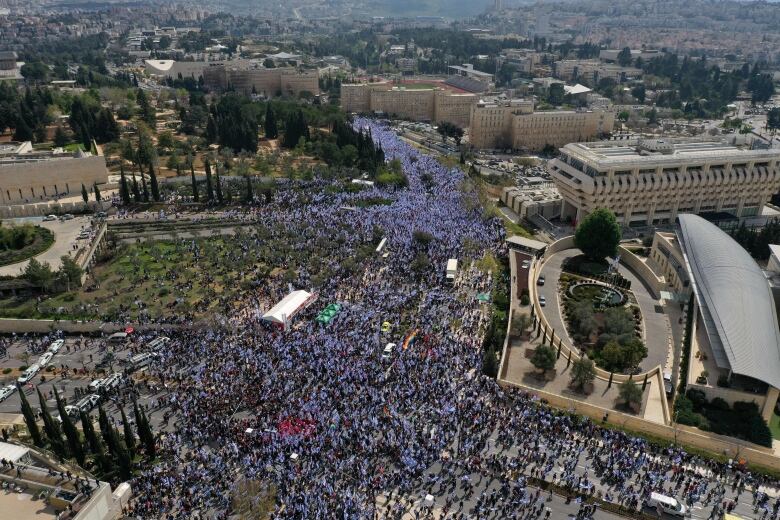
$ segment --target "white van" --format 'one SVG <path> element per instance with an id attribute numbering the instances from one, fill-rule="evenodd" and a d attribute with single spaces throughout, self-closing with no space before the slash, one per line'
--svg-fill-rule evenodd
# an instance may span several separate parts
<path id="1" fill-rule="evenodd" d="M 650 497 L 646 502 L 647 507 L 653 509 L 662 511 L 674 516 L 681 517 L 685 517 L 688 512 L 688 508 L 676 499 L 659 493 L 653 492 Z"/>
<path id="2" fill-rule="evenodd" d="M 139 354 L 129 359 L 129 365 L 131 370 L 137 370 L 146 366 L 147 366 L 155 359 L 156 355 L 150 351 L 146 353 Z"/>
<path id="3" fill-rule="evenodd" d="M 171 339 L 165 336 L 160 336 L 149 342 L 147 345 L 148 350 L 154 351 L 168 343 Z"/>
<path id="4" fill-rule="evenodd" d="M 33 364 L 25 370 L 21 376 L 16 381 L 21 384 L 25 384 L 29 382 L 40 370 L 40 366 L 37 364 Z"/>
<path id="5" fill-rule="evenodd" d="M 124 344 L 128 338 L 128 334 L 125 332 L 117 332 L 108 337 L 108 342 L 112 344 Z"/>
<path id="6" fill-rule="evenodd" d="M 387 343 L 387 344 L 383 350 L 382 356 L 381 356 L 383 360 L 388 360 L 392 354 L 393 350 L 395 349 L 396 345 L 395 343 Z"/>

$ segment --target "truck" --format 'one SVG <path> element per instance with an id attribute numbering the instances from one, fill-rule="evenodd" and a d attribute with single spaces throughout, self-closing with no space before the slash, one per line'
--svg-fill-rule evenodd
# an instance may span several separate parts
<path id="1" fill-rule="evenodd" d="M 457 259 L 449 259 L 447 262 L 446 274 L 446 278 L 449 283 L 453 283 L 457 272 L 458 263 Z"/>

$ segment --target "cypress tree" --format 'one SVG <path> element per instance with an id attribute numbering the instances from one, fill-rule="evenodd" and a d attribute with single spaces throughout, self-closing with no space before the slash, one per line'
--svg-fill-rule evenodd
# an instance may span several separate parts
<path id="1" fill-rule="evenodd" d="M 110 454 L 115 454 L 116 447 L 112 433 L 113 429 L 110 424 L 107 416 L 102 406 L 99 406 L 99 423 L 101 434 Z"/>
<path id="2" fill-rule="evenodd" d="M 101 200 L 101 194 L 98 185 L 95 183 L 94 182 L 93 189 L 93 190 L 96 202 L 100 202 Z"/>
<path id="3" fill-rule="evenodd" d="M 253 199 L 253 191 L 251 179 L 249 176 L 246 176 L 246 202 L 251 203 Z"/>
<path id="4" fill-rule="evenodd" d="M 215 184 L 215 188 L 217 200 L 220 205 L 224 203 L 220 177 L 219 172 L 219 164 L 215 162 L 216 173 Z"/>
<path id="5" fill-rule="evenodd" d="M 194 172 L 193 160 L 190 160 L 191 180 L 192 185 L 193 197 L 194 202 L 199 202 L 199 196 L 197 184 Z"/>
<path id="6" fill-rule="evenodd" d="M 214 194 L 212 182 L 212 178 L 210 164 L 207 158 L 205 162 L 206 181 L 207 195 L 207 201 L 210 202 L 214 199 Z"/>
<path id="7" fill-rule="evenodd" d="M 138 203 L 141 202 L 141 197 L 136 177 L 135 178 L 135 173 L 133 170 L 132 175 L 132 187 L 134 202 Z"/>
<path id="8" fill-rule="evenodd" d="M 99 455 L 99 446 L 100 448 L 99 439 L 95 432 L 93 424 L 88 414 L 87 414 L 82 411 L 80 414 L 81 424 L 85 439 L 91 452 L 96 455 Z"/>
<path id="9" fill-rule="evenodd" d="M 89 199 L 88 198 L 88 193 L 84 184 L 82 184 L 81 188 L 81 192 L 84 203 L 87 203 Z"/>
<path id="10" fill-rule="evenodd" d="M 61 420 L 62 420 L 62 428 L 65 434 L 67 441 L 70 454 L 75 458 L 80 465 L 84 466 L 85 455 L 79 434 L 70 417 L 66 412 L 64 403 L 57 392 L 56 388 L 54 388 L 54 393 Z"/>
<path id="11" fill-rule="evenodd" d="M 213 116 L 209 115 L 207 122 L 206 133 L 206 138 L 209 143 L 213 143 L 217 141 L 218 134 L 216 122 Z"/>
<path id="12" fill-rule="evenodd" d="M 275 114 L 272 108 L 270 103 L 268 103 L 266 108 L 266 112 L 264 124 L 264 131 L 267 139 L 276 139 L 278 136 L 278 131 Z"/>
<path id="13" fill-rule="evenodd" d="M 153 166 L 150 162 L 149 167 L 150 180 L 152 197 L 155 202 L 159 202 L 160 199 L 159 188 L 155 171 Z"/>
<path id="14" fill-rule="evenodd" d="M 112 434 L 116 447 L 114 455 L 116 456 L 118 463 L 120 477 L 124 480 L 128 480 L 132 478 L 132 460 L 131 456 L 123 442 L 119 439 L 119 435 L 115 428 L 111 428 Z"/>
<path id="15" fill-rule="evenodd" d="M 63 457 L 67 456 L 64 445 L 62 441 L 62 434 L 58 423 L 52 418 L 46 405 L 46 401 L 38 387 L 37 391 L 44 425 L 44 430 L 51 445 L 54 452 Z"/>
<path id="16" fill-rule="evenodd" d="M 142 424 L 141 430 L 143 433 L 142 439 L 144 444 L 147 455 L 150 459 L 154 459 L 156 456 L 156 448 L 154 435 L 152 431 L 148 420 L 143 411 L 141 410 L 140 414 L 142 420 L 141 424 Z"/>
<path id="17" fill-rule="evenodd" d="M 124 170 L 123 165 L 120 165 L 120 197 L 124 205 L 130 203 L 130 195 L 128 186 Z"/>
<path id="18" fill-rule="evenodd" d="M 100 437 L 96 437 L 97 444 L 96 446 L 95 457 L 100 465 L 102 470 L 106 474 L 111 474 L 114 470 L 114 466 L 112 457 L 106 452 L 106 449 L 104 444 Z"/>
<path id="19" fill-rule="evenodd" d="M 125 412 L 123 408 L 121 408 L 121 415 L 123 424 L 123 428 L 124 440 L 126 446 L 130 453 L 131 459 L 134 455 L 135 449 L 136 444 L 134 435 Z"/>
<path id="20" fill-rule="evenodd" d="M 36 447 L 43 447 L 43 441 L 41 437 L 41 433 L 36 421 L 35 416 L 27 399 L 23 388 L 19 389 L 21 401 L 21 410 L 23 414 L 27 428 Z"/>
<path id="21" fill-rule="evenodd" d="M 141 171 L 142 188 L 143 198 L 143 202 L 148 203 L 150 199 L 146 181 L 144 176 L 142 172 Z"/>

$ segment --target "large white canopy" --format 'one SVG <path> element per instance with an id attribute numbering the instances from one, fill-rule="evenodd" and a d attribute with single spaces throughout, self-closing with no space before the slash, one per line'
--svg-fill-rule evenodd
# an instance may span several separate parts
<path id="1" fill-rule="evenodd" d="M 303 290 L 297 290 L 288 294 L 279 302 L 261 317 L 263 320 L 279 324 L 285 325 L 293 315 L 297 313 L 301 308 L 305 306 L 313 294 Z"/>

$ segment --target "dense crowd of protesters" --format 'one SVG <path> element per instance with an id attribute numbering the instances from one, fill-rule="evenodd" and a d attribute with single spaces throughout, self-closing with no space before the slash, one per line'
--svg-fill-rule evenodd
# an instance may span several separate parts
<path id="1" fill-rule="evenodd" d="M 550 481 L 580 497 L 595 496 L 636 510 L 653 490 L 709 507 L 715 519 L 732 506 L 730 495 L 749 489 L 761 518 L 778 518 L 774 484 L 730 465 L 698 459 L 677 448 L 661 448 L 621 432 L 606 429 L 586 419 L 553 410 L 526 393 L 499 388 L 495 381 L 481 375 L 482 339 L 490 317 L 475 295 L 490 291 L 496 280 L 470 262 L 488 252 L 498 256 L 505 253 L 501 222 L 484 215 L 472 192 L 459 189 L 466 176 L 411 148 L 382 124 L 360 118 L 354 124 L 381 144 L 388 160 L 399 159 L 410 184 L 405 188 L 370 188 L 367 192 L 334 194 L 285 188 L 246 215 L 277 237 L 294 228 L 300 239 L 290 242 L 290 252 L 304 250 L 324 239 L 333 249 L 317 260 L 329 265 L 331 276 L 314 287 L 319 300 L 294 318 L 291 330 L 279 331 L 261 320 L 262 314 L 289 291 L 286 281 L 273 277 L 229 306 L 211 323 L 185 329 L 165 346 L 149 373 L 173 391 L 168 398 L 173 431 L 160 439 L 161 461 L 132 482 L 135 496 L 126 513 L 142 519 L 227 518 L 243 500 L 258 507 L 263 496 L 239 496 L 242 483 L 255 481 L 267 484 L 275 499 L 275 519 L 352 519 L 399 518 L 429 493 L 442 498 L 437 518 L 550 518 L 546 495 L 529 485 L 529 478 Z M 362 245 L 375 243 L 377 228 L 388 241 L 387 255 L 370 255 L 358 269 L 344 267 Z M 331 301 L 341 304 L 341 311 L 329 325 L 321 325 L 312 318 Z M 463 266 L 454 285 L 445 283 L 447 258 L 458 258 Z M 235 255 L 239 258 L 248 248 L 262 247 L 269 234 L 250 234 Z M 353 202 L 364 196 L 391 198 L 392 204 L 360 207 Z M 310 289 L 313 277 L 300 265 L 293 286 Z M 470 479 L 475 474 L 500 481 L 498 488 L 478 488 Z M 431 265 L 420 274 L 410 267 L 424 253 Z M 591 518 L 595 508 L 582 502 L 577 518 Z M 388 341 L 397 344 L 387 360 L 381 354 Z M 388 332 L 379 331 L 385 321 L 392 325 Z M 421 232 L 433 239 L 420 242 Z"/>

